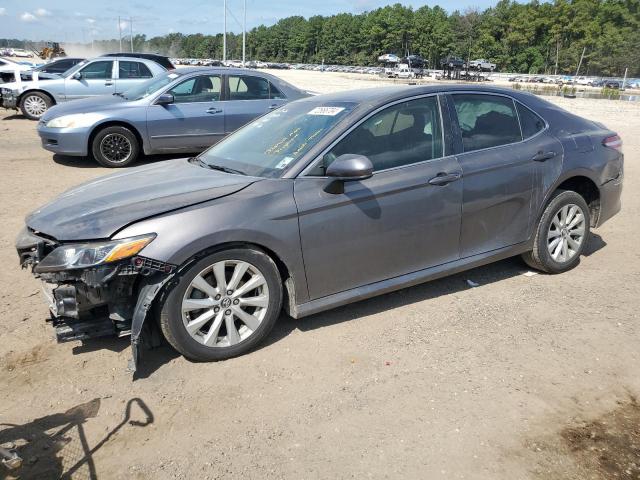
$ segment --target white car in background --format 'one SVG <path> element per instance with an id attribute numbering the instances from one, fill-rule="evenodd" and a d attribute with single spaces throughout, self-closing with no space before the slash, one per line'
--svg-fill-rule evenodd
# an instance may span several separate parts
<path id="1" fill-rule="evenodd" d="M 485 71 L 491 71 L 495 70 L 496 66 L 496 64 L 492 63 L 485 59 L 477 59 L 469 62 L 469 69 L 475 69 Z"/>

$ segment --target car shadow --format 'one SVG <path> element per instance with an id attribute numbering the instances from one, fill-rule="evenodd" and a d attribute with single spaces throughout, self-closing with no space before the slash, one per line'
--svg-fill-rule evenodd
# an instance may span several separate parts
<path id="1" fill-rule="evenodd" d="M 340 307 L 297 320 L 283 314 L 279 319 L 264 345 L 270 345 L 279 341 L 295 330 L 299 330 L 303 332 L 331 326 L 361 317 L 372 315 L 404 306 L 477 287 L 471 287 L 466 280 L 470 280 L 480 287 L 505 280 L 525 273 L 531 270 L 519 256 L 510 258 L 462 272 L 449 276 Z M 589 256 L 606 246 L 606 242 L 597 234 L 591 233 L 589 244 L 583 255 Z"/>
<path id="2" fill-rule="evenodd" d="M 125 426 L 146 427 L 154 422 L 154 415 L 142 399 L 133 397 L 126 403 L 123 419 L 116 425 L 108 429 L 103 438 L 91 445 L 85 432 L 85 426 L 89 421 L 97 416 L 101 406 L 101 398 L 97 398 L 69 409 L 64 412 L 51 414 L 21 425 L 6 423 L 0 424 L 0 444 L 9 444 L 22 460 L 22 466 L 10 472 L 13 477 L 28 478 L 98 479 L 97 469 L 93 458 L 94 454 Z"/>
<path id="3" fill-rule="evenodd" d="M 11 114 L 7 116 L 0 118 L 1 121 L 10 120 L 28 120 L 24 115 L 17 113 L 13 114 Z M 0 85 L 1 87 L 1 83 Z"/>

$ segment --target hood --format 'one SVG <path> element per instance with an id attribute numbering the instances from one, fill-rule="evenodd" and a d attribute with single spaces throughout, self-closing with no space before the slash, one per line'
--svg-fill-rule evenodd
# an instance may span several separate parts
<path id="1" fill-rule="evenodd" d="M 28 215 L 25 221 L 28 227 L 61 241 L 71 241 L 109 238 L 122 228 L 134 222 L 170 211 L 235 193 L 259 179 L 240 175 L 234 175 L 204 168 L 185 159 L 180 159 L 132 169 L 88 182 L 67 191 L 46 205 Z"/>
<path id="2" fill-rule="evenodd" d="M 79 113 L 98 113 L 108 111 L 114 108 L 115 106 L 120 107 L 125 103 L 132 103 L 116 95 L 100 95 L 61 103 L 49 109 L 40 119 L 46 121 L 65 115 Z"/>

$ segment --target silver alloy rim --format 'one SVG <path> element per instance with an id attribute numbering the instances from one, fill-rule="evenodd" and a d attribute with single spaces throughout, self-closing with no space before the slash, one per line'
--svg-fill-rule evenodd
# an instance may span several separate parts
<path id="1" fill-rule="evenodd" d="M 583 210 L 578 205 L 570 204 L 562 207 L 554 216 L 548 231 L 547 240 L 548 251 L 555 262 L 564 263 L 574 258 L 580 251 L 584 240 L 585 230 L 585 218 Z"/>
<path id="2" fill-rule="evenodd" d="M 28 114 L 34 117 L 39 117 L 45 113 L 47 109 L 46 101 L 41 97 L 36 95 L 28 95 L 24 100 L 23 104 L 25 109 Z"/>
<path id="3" fill-rule="evenodd" d="M 112 133 L 105 136 L 100 143 L 100 150 L 104 158 L 114 163 L 122 163 L 128 160 L 132 152 L 131 144 L 127 137 L 118 133 Z"/>
<path id="4" fill-rule="evenodd" d="M 190 336 L 201 344 L 210 347 L 229 347 L 244 341 L 256 331 L 266 316 L 269 302 L 268 286 L 264 275 L 254 266 L 247 262 L 236 260 L 223 260 L 205 268 L 192 280 L 184 295 L 181 307 L 184 327 Z"/>

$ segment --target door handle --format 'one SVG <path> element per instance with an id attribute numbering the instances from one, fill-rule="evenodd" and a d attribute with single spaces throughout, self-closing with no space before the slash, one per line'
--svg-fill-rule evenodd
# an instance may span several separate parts
<path id="1" fill-rule="evenodd" d="M 550 151 L 546 152 L 540 151 L 536 154 L 532 158 L 533 161 L 542 162 L 553 158 L 558 154 L 554 151 Z"/>
<path id="2" fill-rule="evenodd" d="M 458 172 L 450 173 L 445 172 L 441 172 L 427 182 L 431 185 L 439 186 L 443 186 L 456 181 L 460 179 L 462 174 Z"/>
<path id="3" fill-rule="evenodd" d="M 271 110 L 276 109 L 281 105 L 277 104 L 272 104 L 274 105 L 270 105 L 269 108 Z"/>
<path id="4" fill-rule="evenodd" d="M 212 107 L 208 109 L 207 108 L 206 113 L 213 114 L 221 113 L 222 111 L 223 110 L 218 108 Z"/>
<path id="5" fill-rule="evenodd" d="M 113 84 L 114 83 L 110 81 L 106 81 L 108 82 L 105 82 L 105 86 L 112 86 Z"/>

